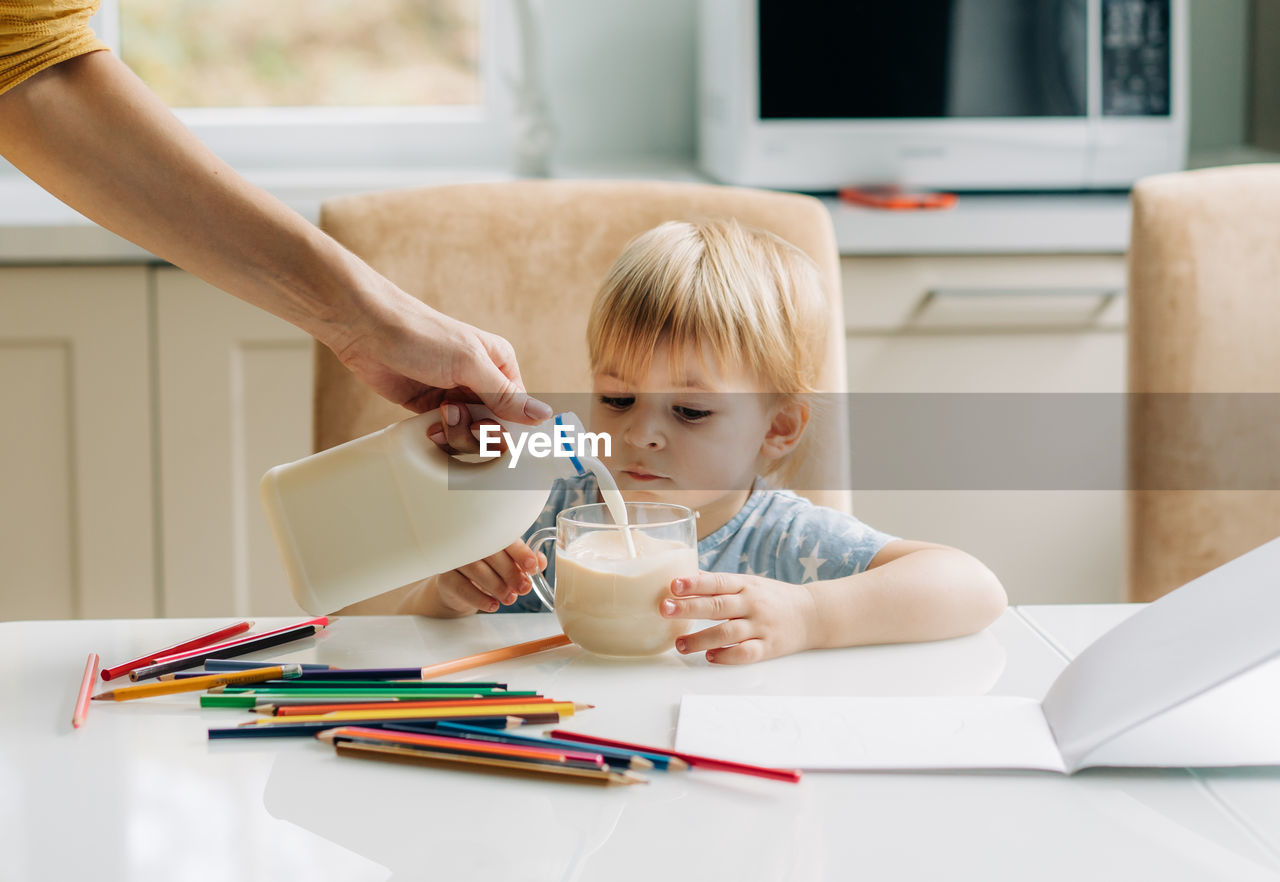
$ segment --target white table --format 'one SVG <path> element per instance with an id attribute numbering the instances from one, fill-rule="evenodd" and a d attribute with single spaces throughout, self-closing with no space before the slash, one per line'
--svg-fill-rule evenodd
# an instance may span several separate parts
<path id="1" fill-rule="evenodd" d="M 1181 880 L 1280 879 L 1274 841 L 1259 834 L 1280 800 L 1280 780 L 1272 774 L 1092 770 L 1070 778 L 1048 773 L 808 774 L 796 785 L 713 772 L 651 773 L 649 785 L 603 789 L 337 758 L 331 748 L 308 739 L 207 742 L 206 727 L 245 720 L 244 711 L 198 708 L 194 694 L 117 704 L 94 703 L 84 728 L 73 731 L 69 721 L 86 653 L 96 650 L 108 665 L 212 627 L 208 619 L 0 623 L 0 880 L 384 880 L 689 880 L 954 879 L 1013 880 L 1142 879 Z M 642 743 L 671 744 L 680 695 L 691 692 L 780 694 L 1010 694 L 1040 697 L 1063 666 L 1073 636 L 1103 631 L 1124 608 L 1092 607 L 1081 610 L 1073 632 L 1054 623 L 1051 608 L 1011 611 L 983 634 L 939 643 L 806 653 L 753 666 L 729 668 L 671 654 L 640 663 L 599 660 L 570 647 L 482 669 L 472 675 L 596 705 L 564 726 Z M 551 615 L 510 615 L 441 622 L 414 618 L 343 618 L 321 637 L 259 657 L 350 666 L 418 665 L 555 633 Z"/>

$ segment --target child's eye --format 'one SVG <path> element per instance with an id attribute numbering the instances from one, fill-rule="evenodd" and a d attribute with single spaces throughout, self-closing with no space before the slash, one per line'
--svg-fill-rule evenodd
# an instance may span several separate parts
<path id="1" fill-rule="evenodd" d="M 711 415 L 713 411 L 707 410 L 701 410 L 689 407 L 681 406 L 674 406 L 673 411 L 679 419 L 685 422 L 692 423 L 700 422 Z"/>
<path id="2" fill-rule="evenodd" d="M 611 409 L 622 411 L 630 407 L 634 402 L 634 396 L 611 396 L 601 395 L 599 398 L 600 402 Z"/>

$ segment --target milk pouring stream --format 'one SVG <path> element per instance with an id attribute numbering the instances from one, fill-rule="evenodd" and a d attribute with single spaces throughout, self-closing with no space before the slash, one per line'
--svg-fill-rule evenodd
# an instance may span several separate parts
<path id="1" fill-rule="evenodd" d="M 574 456 L 520 456 L 516 468 L 509 468 L 510 453 L 473 463 L 454 460 L 425 436 L 428 427 L 439 420 L 439 411 L 417 415 L 341 445 L 267 471 L 260 484 L 260 498 L 282 558 L 295 599 L 307 613 L 322 614 L 494 554 L 522 535 L 539 516 L 555 479 L 595 471 L 615 522 L 625 524 L 626 513 L 612 478 L 596 459 Z M 534 427 L 504 423 L 504 430 L 517 437 L 522 432 L 554 436 L 557 423 L 571 440 L 584 431 L 577 416 L 566 412 Z"/>

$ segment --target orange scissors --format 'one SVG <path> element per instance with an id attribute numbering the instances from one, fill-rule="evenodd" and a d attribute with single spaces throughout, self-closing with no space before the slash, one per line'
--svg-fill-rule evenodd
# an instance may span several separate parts
<path id="1" fill-rule="evenodd" d="M 885 186 L 883 187 L 851 187 L 839 189 L 838 196 L 842 201 L 875 208 L 891 210 L 939 210 L 952 208 L 958 199 L 955 193 L 941 192 L 907 192 L 897 187 Z"/>

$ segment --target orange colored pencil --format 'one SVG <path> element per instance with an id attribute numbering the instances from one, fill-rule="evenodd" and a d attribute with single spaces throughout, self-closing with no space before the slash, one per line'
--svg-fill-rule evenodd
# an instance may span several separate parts
<path id="1" fill-rule="evenodd" d="M 496 705 L 510 705 L 513 700 L 508 698 L 482 698 L 478 699 L 434 700 L 415 701 L 407 700 L 388 702 L 372 702 L 276 706 L 270 713 L 275 716 L 288 716 L 325 713 L 336 711 L 397 710 L 416 708 L 441 708 L 480 707 Z M 554 699 L 544 698 L 529 698 L 520 700 L 520 704 L 538 704 L 551 703 Z"/>
<path id="2" fill-rule="evenodd" d="M 332 722 L 336 725 L 342 725 L 345 721 L 360 720 L 430 719 L 437 717 L 461 718 L 468 716 L 522 715 L 528 713 L 557 713 L 565 717 L 591 705 L 576 705 L 572 702 L 552 702 L 534 704 L 525 702 L 477 707 L 451 708 L 423 708 L 375 710 L 368 711 L 350 708 L 319 714 L 296 715 L 285 718 L 273 717 L 262 717 L 240 725 L 248 726 L 301 723 L 299 722 Z"/>
<path id="3" fill-rule="evenodd" d="M 555 636 L 514 645 L 427 666 L 421 668 L 421 679 L 425 680 L 489 664 L 507 660 L 567 645 L 572 642 L 564 633 Z"/>
<path id="4" fill-rule="evenodd" d="M 97 653 L 89 652 L 72 718 L 72 727 L 79 728 L 83 723 L 88 711 L 93 685 L 97 676 L 100 659 Z"/>

